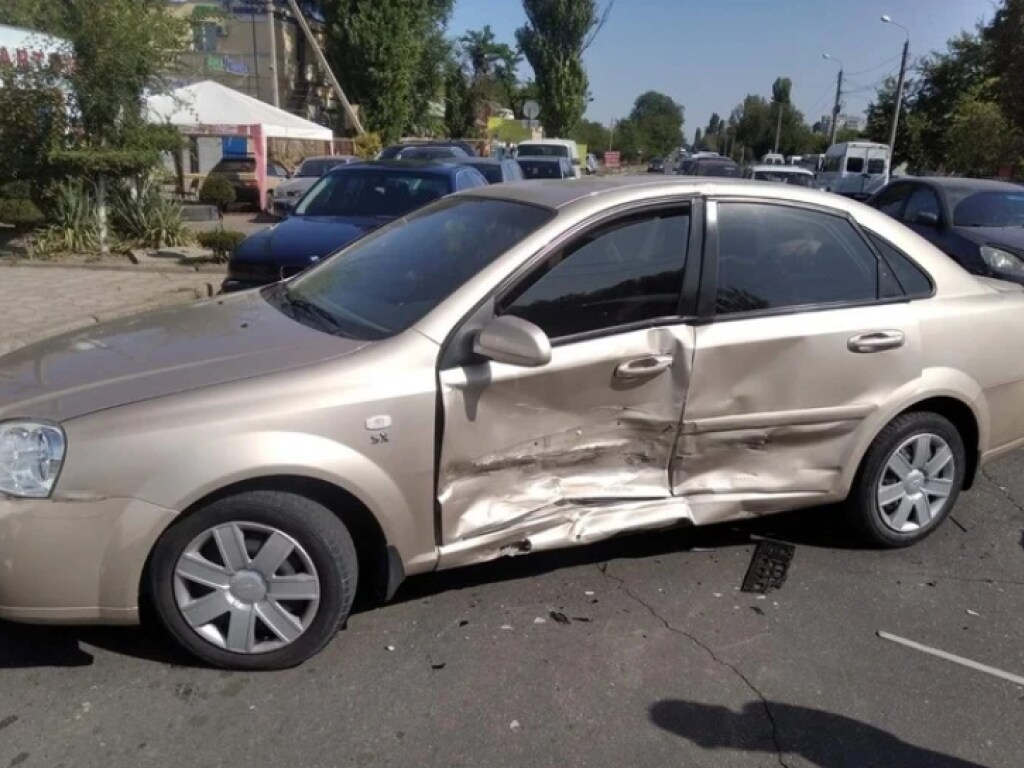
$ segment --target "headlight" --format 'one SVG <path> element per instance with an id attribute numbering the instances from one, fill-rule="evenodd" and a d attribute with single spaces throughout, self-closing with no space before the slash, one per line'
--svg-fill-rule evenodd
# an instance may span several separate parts
<path id="1" fill-rule="evenodd" d="M 984 262 L 992 269 L 1001 272 L 1024 276 L 1024 260 L 1015 254 L 993 246 L 983 245 L 980 249 L 980 254 Z"/>
<path id="2" fill-rule="evenodd" d="M 64 459 L 66 443 L 63 431 L 57 426 L 26 421 L 0 422 L 0 493 L 16 497 L 35 498 L 45 498 L 50 495 Z"/>

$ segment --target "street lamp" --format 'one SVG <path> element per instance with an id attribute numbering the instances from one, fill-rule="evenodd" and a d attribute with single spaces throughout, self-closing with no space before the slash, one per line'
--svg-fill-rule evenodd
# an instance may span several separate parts
<path id="1" fill-rule="evenodd" d="M 896 136 L 900 111 L 902 103 L 902 97 L 909 51 L 910 34 L 908 29 L 895 21 L 888 15 L 881 15 L 881 21 L 886 24 L 890 24 L 903 30 L 905 34 L 905 42 L 903 47 L 900 71 L 898 80 L 894 110 L 889 138 L 890 164 L 894 153 Z"/>
<path id="2" fill-rule="evenodd" d="M 836 92 L 830 129 L 830 145 L 834 144 L 836 140 L 838 123 L 838 116 L 840 111 L 841 93 L 844 70 L 843 64 L 841 60 L 827 53 L 823 53 L 821 58 L 837 63 L 839 67 Z"/>

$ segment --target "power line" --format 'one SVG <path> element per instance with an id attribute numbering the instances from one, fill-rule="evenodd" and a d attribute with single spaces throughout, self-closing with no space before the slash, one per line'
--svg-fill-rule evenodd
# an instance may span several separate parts
<path id="1" fill-rule="evenodd" d="M 901 54 L 897 54 L 897 55 L 878 64 L 869 68 L 849 73 L 850 76 L 855 76 L 871 72 L 881 68 L 893 62 L 901 60 Z"/>

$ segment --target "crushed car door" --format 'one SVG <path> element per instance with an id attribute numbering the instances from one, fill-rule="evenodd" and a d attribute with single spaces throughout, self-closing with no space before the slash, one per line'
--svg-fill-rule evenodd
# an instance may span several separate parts
<path id="1" fill-rule="evenodd" d="M 686 518 L 685 503 L 672 499 L 668 469 L 682 414 L 693 354 L 693 329 L 681 315 L 681 290 L 688 252 L 701 227 L 691 227 L 691 206 L 679 205 L 621 215 L 602 222 L 544 256 L 539 264 L 495 299 L 494 313 L 519 317 L 539 327 L 552 340 L 552 359 L 545 366 L 529 368 L 478 359 L 440 371 L 443 423 L 438 484 L 441 564 L 472 562 L 521 551 L 558 547 L 599 539 L 627 529 L 663 525 Z"/>

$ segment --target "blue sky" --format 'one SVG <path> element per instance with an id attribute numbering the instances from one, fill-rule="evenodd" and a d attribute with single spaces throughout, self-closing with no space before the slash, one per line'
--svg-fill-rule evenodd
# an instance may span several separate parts
<path id="1" fill-rule="evenodd" d="M 793 102 L 812 122 L 831 110 L 838 66 L 821 58 L 824 51 L 843 61 L 850 86 L 844 98 L 846 113 L 861 113 L 866 107 L 878 82 L 898 70 L 903 34 L 899 28 L 881 23 L 880 16 L 886 13 L 911 31 L 911 59 L 944 47 L 946 40 L 994 13 L 992 0 L 656 0 L 616 0 L 607 25 L 584 57 L 594 99 L 586 116 L 604 122 L 627 115 L 636 96 L 647 89 L 665 92 L 685 107 L 686 135 L 691 138 L 696 127 L 706 125 L 713 110 L 726 117 L 748 92 L 768 95 L 777 75 L 793 79 Z M 490 24 L 500 39 L 514 45 L 514 30 L 526 20 L 520 0 L 457 0 L 449 31 L 453 36 Z"/>

